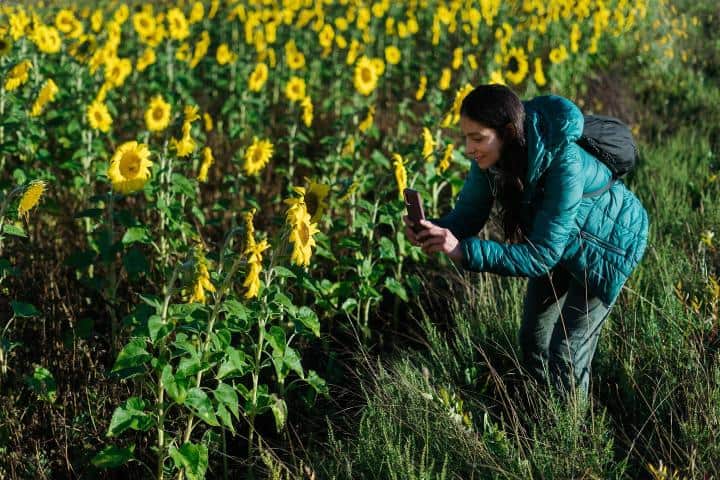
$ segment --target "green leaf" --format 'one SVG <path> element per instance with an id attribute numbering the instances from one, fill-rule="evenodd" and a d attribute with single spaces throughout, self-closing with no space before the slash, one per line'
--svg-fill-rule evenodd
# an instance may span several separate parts
<path id="1" fill-rule="evenodd" d="M 146 342 L 144 338 L 137 338 L 130 341 L 119 354 L 111 372 L 123 378 L 129 378 L 143 372 L 145 368 L 145 362 L 149 361 L 152 357 L 145 349 Z"/>
<path id="2" fill-rule="evenodd" d="M 275 419 L 276 429 L 278 433 L 281 431 L 285 424 L 287 419 L 287 406 L 284 400 L 279 398 L 274 394 L 271 397 L 272 400 L 270 406 L 272 412 Z"/>
<path id="3" fill-rule="evenodd" d="M 313 370 L 309 370 L 305 381 L 315 389 L 319 393 L 324 395 L 328 395 L 328 390 L 327 385 L 325 380 L 318 376 L 318 374 Z"/>
<path id="4" fill-rule="evenodd" d="M 189 480 L 201 480 L 205 478 L 205 473 L 208 466 L 208 449 L 206 445 L 202 444 L 195 444 L 187 442 L 178 449 L 173 446 L 169 449 L 170 455 L 178 469 L 184 469 L 186 475 Z"/>
<path id="5" fill-rule="evenodd" d="M 169 328 L 167 324 L 163 322 L 161 317 L 158 315 L 153 315 L 148 318 L 147 325 L 151 340 L 154 345 L 158 339 L 162 339 L 169 332 Z"/>
<path id="6" fill-rule="evenodd" d="M 285 350 L 286 344 L 286 338 L 285 333 L 283 329 L 277 326 L 272 326 L 266 337 L 274 352 L 278 352 L 281 356 Z M 258 346 L 258 348 L 262 348 L 262 346 Z"/>
<path id="7" fill-rule="evenodd" d="M 281 266 L 276 266 L 272 268 L 279 278 L 296 278 L 296 276 L 292 271 L 285 267 Z"/>
<path id="8" fill-rule="evenodd" d="M 7 224 L 3 225 L 3 232 L 9 235 L 11 235 L 21 237 L 27 237 L 27 235 L 22 227 L 10 224 Z"/>
<path id="9" fill-rule="evenodd" d="M 36 393 L 39 399 L 45 401 L 52 403 L 57 399 L 57 392 L 56 383 L 52 374 L 49 370 L 43 367 L 36 366 L 32 376 L 25 378 L 26 383 L 33 392 Z"/>
<path id="10" fill-rule="evenodd" d="M 318 318 L 315 312 L 311 309 L 306 306 L 302 306 L 298 311 L 296 318 L 303 326 L 312 331 L 315 336 L 318 337 L 320 336 L 320 323 Z"/>
<path id="11" fill-rule="evenodd" d="M 144 411 L 145 403 L 140 397 L 131 397 L 122 405 L 116 408 L 112 416 L 109 428 L 107 434 L 108 437 L 116 436 L 129 429 L 140 431 L 147 431 L 154 425 L 153 417 Z"/>
<path id="12" fill-rule="evenodd" d="M 39 316 L 40 313 L 38 311 L 32 304 L 22 302 L 12 301 L 11 305 L 13 312 L 16 317 L 34 317 Z"/>
<path id="13" fill-rule="evenodd" d="M 122 239 L 122 243 L 127 245 L 133 243 L 137 242 L 144 243 L 150 243 L 151 241 L 147 229 L 144 227 L 130 227 L 125 233 Z"/>
<path id="14" fill-rule="evenodd" d="M 92 458 L 91 463 L 98 468 L 116 468 L 126 463 L 134 457 L 133 453 L 135 446 L 133 445 L 129 448 L 125 448 L 112 445 L 106 447 Z"/>
<path id="15" fill-rule="evenodd" d="M 172 372 L 172 368 L 170 365 L 166 365 L 163 369 L 161 376 L 162 381 L 166 391 L 172 400 L 181 405 L 184 404 L 187 394 L 187 380 L 183 378 L 178 379 Z"/>
<path id="16" fill-rule="evenodd" d="M 200 355 L 194 354 L 189 357 L 184 357 L 180 360 L 177 371 L 178 375 L 185 377 L 189 376 L 194 375 L 202 369 L 201 364 Z"/>
<path id="17" fill-rule="evenodd" d="M 296 351 L 292 348 L 288 346 L 285 351 L 284 360 L 284 364 L 294 371 L 302 378 L 304 378 L 304 372 L 301 363 L 300 357 Z"/>
<path id="18" fill-rule="evenodd" d="M 244 352 L 236 349 L 228 345 L 225 350 L 225 357 L 219 368 L 216 378 L 220 380 L 229 376 L 244 376 L 250 366 L 246 361 Z"/>
<path id="19" fill-rule="evenodd" d="M 227 408 L 221 403 L 217 407 L 216 414 L 222 424 L 235 434 L 235 430 L 232 418 Z"/>
<path id="20" fill-rule="evenodd" d="M 379 243 L 380 257 L 392 260 L 396 260 L 395 246 L 393 242 L 387 237 L 380 237 Z"/>
<path id="21" fill-rule="evenodd" d="M 408 298 L 406 290 L 402 284 L 396 279 L 391 277 L 386 277 L 385 282 L 385 287 L 393 293 L 399 297 L 405 302 L 408 302 Z"/>
<path id="22" fill-rule="evenodd" d="M 211 401 L 205 392 L 199 388 L 194 387 L 189 390 L 185 403 L 187 405 L 192 409 L 197 416 L 210 425 L 215 426 L 219 426 L 216 416 L 215 416 Z"/>
<path id="23" fill-rule="evenodd" d="M 236 418 L 239 419 L 239 415 L 238 396 L 236 390 L 231 386 L 221 382 L 213 393 L 216 400 L 221 403 L 227 406 Z"/>
<path id="24" fill-rule="evenodd" d="M 136 276 L 141 273 L 146 273 L 150 267 L 146 257 L 140 249 L 133 247 L 128 250 L 123 256 L 123 265 L 126 271 L 132 276 Z"/>

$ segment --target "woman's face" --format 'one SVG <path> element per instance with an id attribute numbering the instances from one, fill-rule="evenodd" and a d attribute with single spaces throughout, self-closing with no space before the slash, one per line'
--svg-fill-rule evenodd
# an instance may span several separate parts
<path id="1" fill-rule="evenodd" d="M 462 132 L 466 139 L 465 154 L 468 158 L 472 159 L 481 169 L 485 170 L 496 164 L 499 160 L 503 143 L 495 130 L 475 121 L 464 115 L 460 117 L 460 124 Z"/>

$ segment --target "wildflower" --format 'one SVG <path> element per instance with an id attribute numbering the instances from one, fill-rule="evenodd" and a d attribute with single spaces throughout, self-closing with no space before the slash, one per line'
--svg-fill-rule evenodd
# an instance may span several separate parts
<path id="1" fill-rule="evenodd" d="M 95 100 L 87 107 L 87 114 L 89 125 L 94 129 L 107 133 L 112 125 L 113 122 L 107 107 L 105 103 L 101 101 Z"/>
<path id="2" fill-rule="evenodd" d="M 375 107 L 373 104 L 369 109 L 366 118 L 359 124 L 358 128 L 362 134 L 364 133 L 373 125 L 374 121 Z"/>
<path id="3" fill-rule="evenodd" d="M 354 72 L 354 85 L 357 91 L 363 95 L 368 96 L 374 91 L 377 85 L 379 75 L 375 67 L 375 66 L 369 58 L 363 55 L 357 62 Z"/>
<path id="4" fill-rule="evenodd" d="M 427 76 L 423 74 L 420 78 L 420 82 L 417 90 L 415 96 L 416 100 L 419 101 L 423 98 L 426 92 L 427 82 Z"/>
<path id="5" fill-rule="evenodd" d="M 438 173 L 443 173 L 449 168 L 452 155 L 454 148 L 453 144 L 447 144 L 443 157 L 437 168 Z"/>
<path id="6" fill-rule="evenodd" d="M 435 145 L 432 135 L 430 131 L 427 127 L 423 127 L 423 144 L 422 155 L 425 160 L 429 162 L 433 161 L 432 155 L 434 151 Z"/>
<path id="7" fill-rule="evenodd" d="M 205 304 L 207 299 L 204 292 L 215 292 L 216 290 L 211 281 L 209 272 L 207 266 L 207 261 L 201 247 L 195 249 L 195 277 L 194 281 L 193 292 L 188 301 L 189 304 L 195 302 Z"/>
<path id="8" fill-rule="evenodd" d="M 163 99 L 161 95 L 155 95 L 152 99 L 148 108 L 145 113 L 145 120 L 148 130 L 155 132 L 163 131 L 169 125 L 171 117 L 171 106 Z"/>
<path id="9" fill-rule="evenodd" d="M 44 108 L 48 103 L 53 101 L 56 95 L 59 91 L 58 87 L 52 79 L 48 79 L 43 85 L 33 106 L 30 115 L 33 116 L 39 116 Z"/>
<path id="10" fill-rule="evenodd" d="M 522 48 L 512 47 L 505 58 L 506 72 L 505 77 L 513 83 L 518 84 L 522 82 L 528 73 L 528 62 L 526 54 Z"/>
<path id="11" fill-rule="evenodd" d="M 25 190 L 20 200 L 18 208 L 18 215 L 27 219 L 29 215 L 29 211 L 37 205 L 46 188 L 46 182 L 42 180 L 33 180 Z"/>
<path id="12" fill-rule="evenodd" d="M 253 175 L 259 172 L 269 161 L 273 153 L 273 144 L 268 140 L 259 140 L 254 136 L 253 143 L 247 149 L 244 156 L 244 170 L 247 175 Z"/>
<path id="13" fill-rule="evenodd" d="M 208 177 L 207 176 L 209 168 L 214 162 L 214 158 L 210 147 L 204 147 L 203 152 L 203 161 L 200 168 L 197 178 L 199 182 L 207 182 Z"/>
<path id="14" fill-rule="evenodd" d="M 296 76 L 292 76 L 286 85 L 285 94 L 288 99 L 293 102 L 298 102 L 302 100 L 305 96 L 306 86 L 304 79 Z"/>
<path id="15" fill-rule="evenodd" d="M 146 144 L 139 144 L 135 141 L 130 141 L 122 144 L 117 150 L 113 156 L 107 171 L 107 175 L 112 183 L 112 188 L 121 193 L 128 194 L 143 189 L 146 182 L 150 176 L 150 168 L 153 163 L 149 160 L 150 152 Z"/>
<path id="16" fill-rule="evenodd" d="M 237 57 L 230 49 L 226 43 L 224 43 L 217 47 L 216 54 L 216 59 L 219 65 L 224 65 L 234 62 Z"/>
<path id="17" fill-rule="evenodd" d="M 29 71 L 32 67 L 32 63 L 28 60 L 23 60 L 14 66 L 9 72 L 4 85 L 5 90 L 10 91 L 15 90 L 28 81 L 29 77 Z"/>
<path id="18" fill-rule="evenodd" d="M 309 96 L 305 96 L 301 103 L 301 107 L 303 108 L 303 121 L 307 128 L 311 126 L 313 119 L 313 105 L 311 100 Z"/>
<path id="19" fill-rule="evenodd" d="M 391 45 L 385 48 L 385 57 L 388 63 L 392 65 L 395 65 L 399 63 L 401 59 L 401 53 L 397 46 Z"/>
<path id="20" fill-rule="evenodd" d="M 264 63 L 258 63 L 253 71 L 250 76 L 248 83 L 248 87 L 251 91 L 258 92 L 261 90 L 267 80 L 268 76 L 268 66 Z"/>
<path id="21" fill-rule="evenodd" d="M 395 171 L 395 177 L 397 182 L 398 190 L 400 198 L 404 197 L 403 196 L 403 192 L 407 186 L 407 173 L 404 165 L 405 163 L 401 155 L 394 153 L 393 155 Z"/>

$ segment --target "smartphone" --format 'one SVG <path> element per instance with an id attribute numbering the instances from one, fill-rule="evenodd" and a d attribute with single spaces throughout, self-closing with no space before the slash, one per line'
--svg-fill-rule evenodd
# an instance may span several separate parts
<path id="1" fill-rule="evenodd" d="M 426 227 L 420 226 L 420 221 L 425 219 L 421 196 L 417 190 L 406 188 L 404 191 L 404 197 L 409 219 L 414 223 L 413 229 L 416 233 L 424 229 Z"/>

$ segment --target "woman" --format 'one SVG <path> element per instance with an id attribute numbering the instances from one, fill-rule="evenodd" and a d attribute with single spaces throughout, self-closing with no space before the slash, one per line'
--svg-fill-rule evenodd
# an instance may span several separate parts
<path id="1" fill-rule="evenodd" d="M 471 169 L 453 210 L 437 221 L 422 221 L 423 229 L 416 234 L 409 219 L 404 217 L 406 235 L 413 244 L 421 247 L 425 253 L 444 252 L 455 262 L 472 271 L 529 277 L 519 337 L 524 364 L 535 377 L 544 382 L 549 378 L 554 387 L 565 393 L 578 389 L 583 398 L 587 396 L 591 363 L 601 328 L 623 285 L 644 254 L 648 233 L 648 216 L 638 198 L 619 180 L 603 191 L 613 176 L 607 166 L 575 144 L 583 129 L 583 115 L 576 105 L 562 97 L 550 95 L 523 102 L 507 87 L 499 85 L 480 85 L 462 101 L 460 127 L 466 139 L 465 155 L 472 159 Z M 487 221 L 493 202 L 498 199 L 506 243 L 482 240 L 477 235 Z"/>

